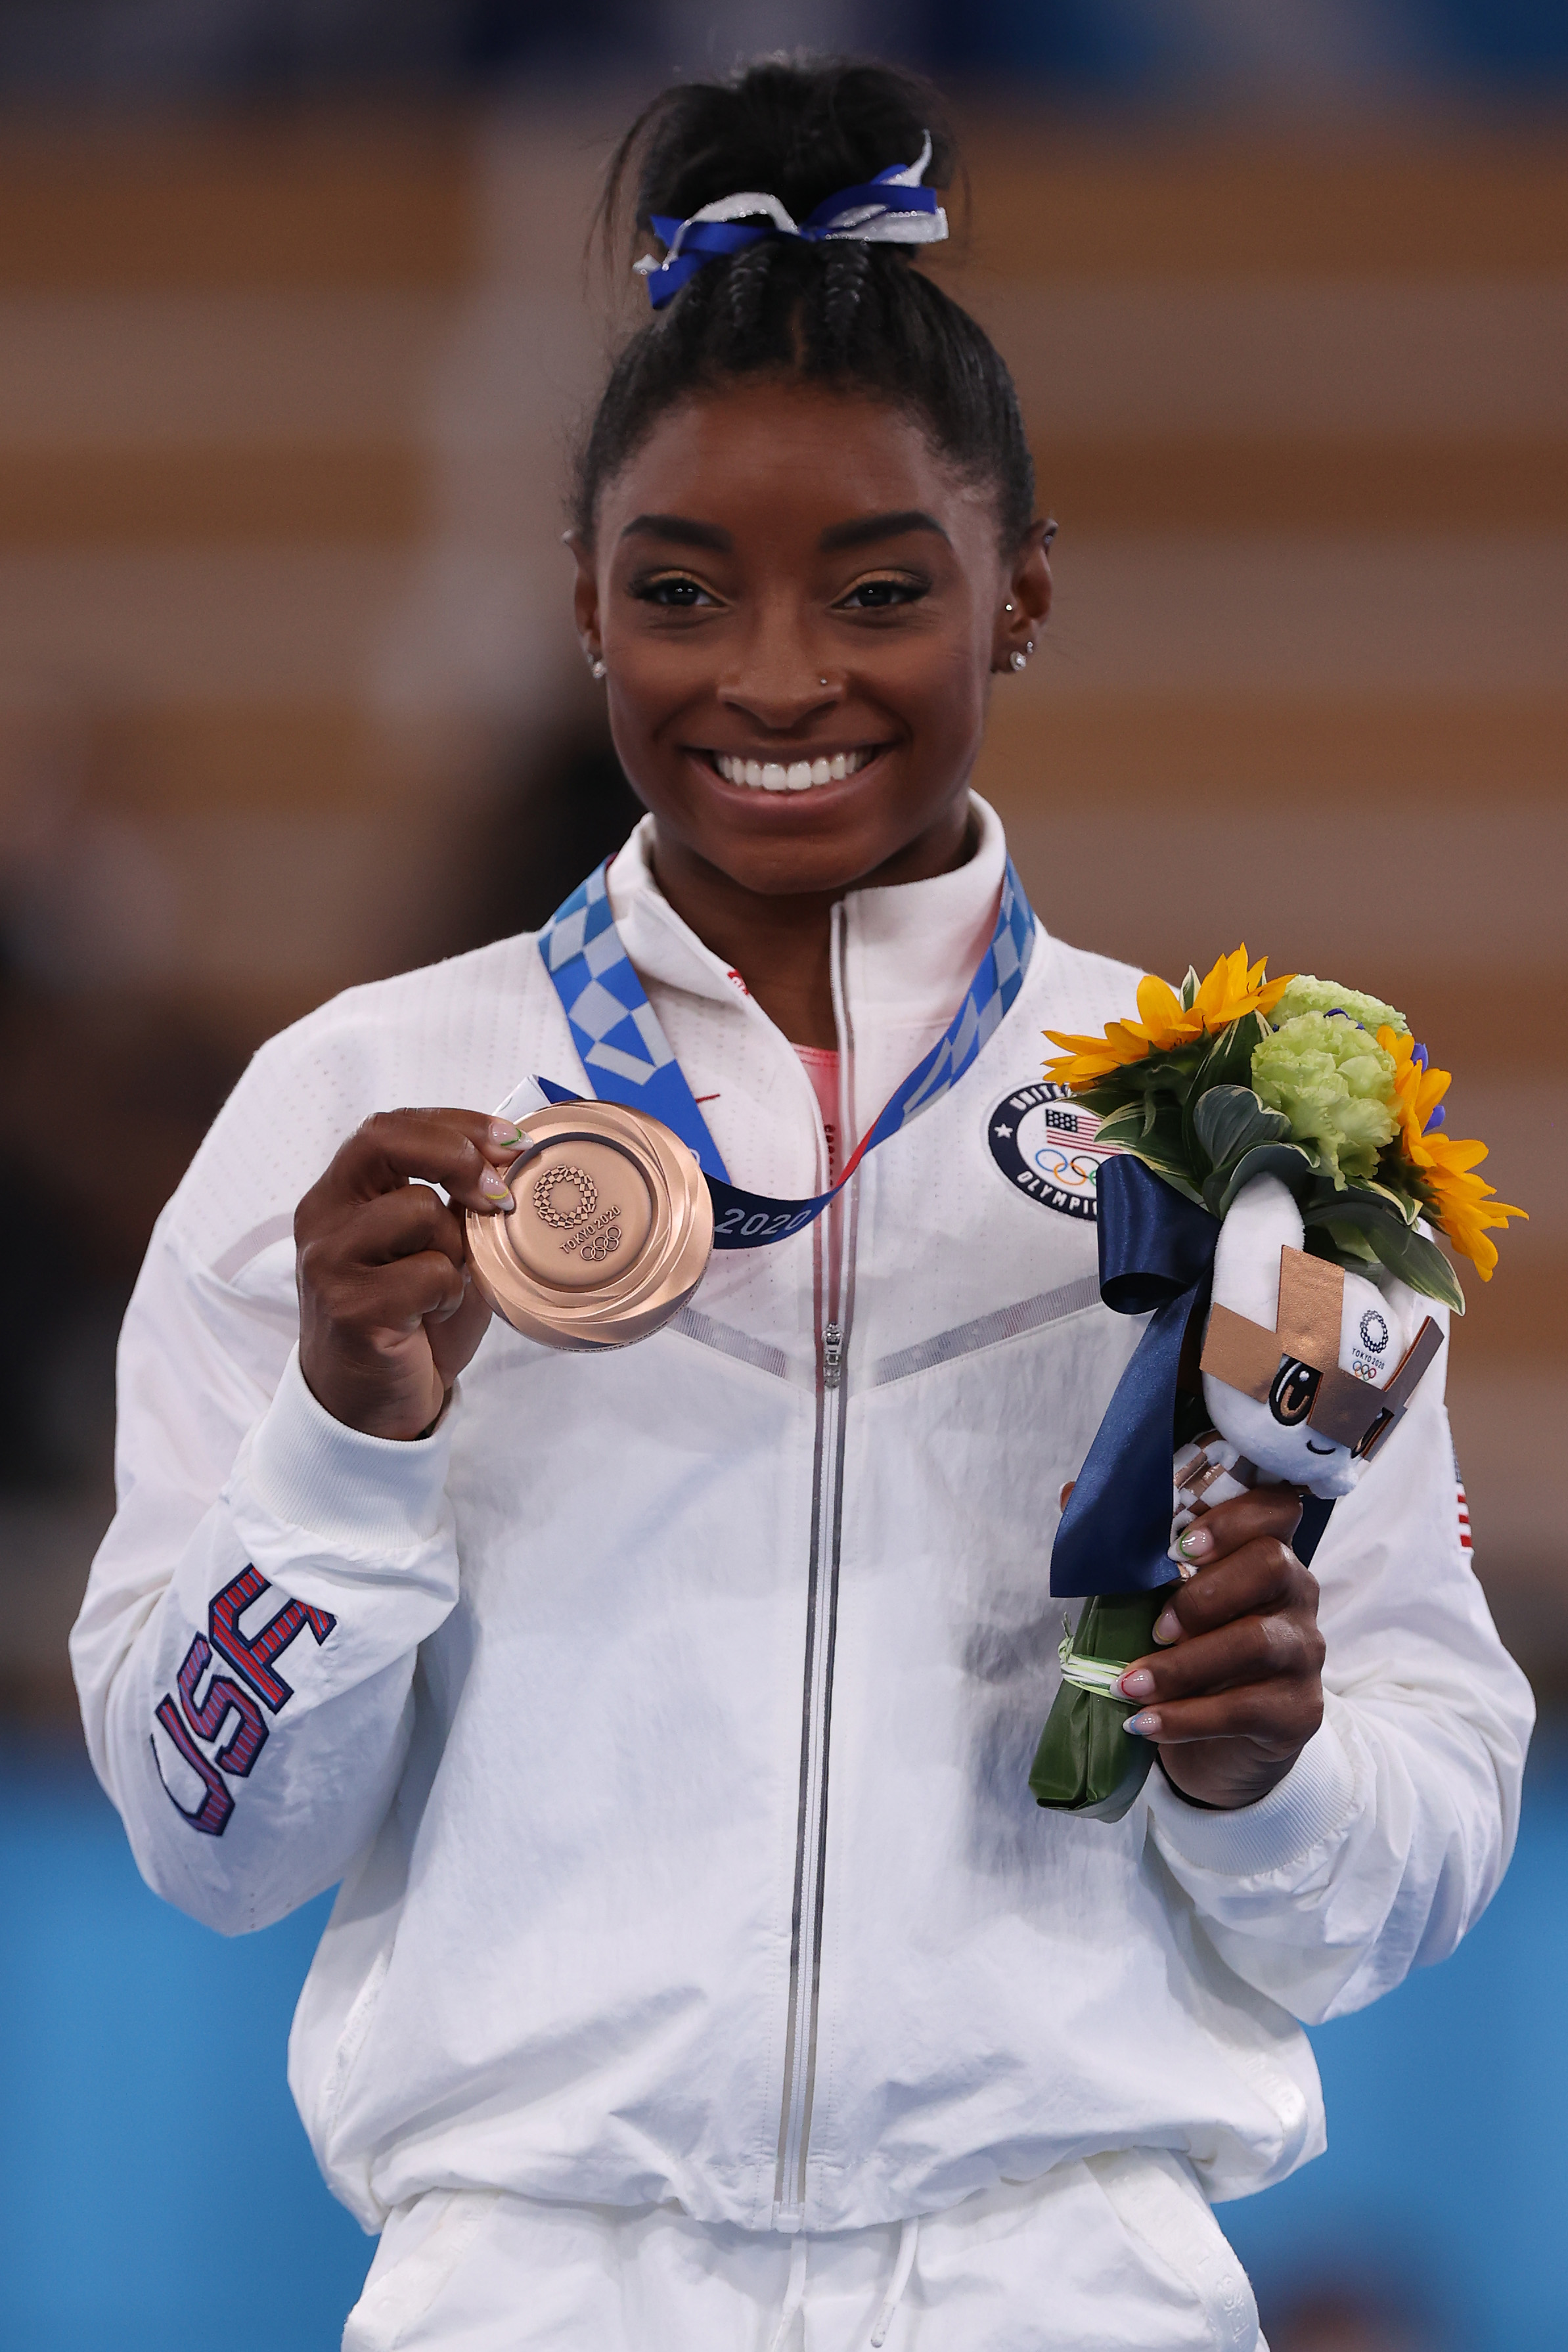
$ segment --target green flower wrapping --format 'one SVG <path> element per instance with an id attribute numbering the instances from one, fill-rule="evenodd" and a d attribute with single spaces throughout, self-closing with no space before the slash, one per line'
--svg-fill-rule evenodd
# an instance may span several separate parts
<path id="1" fill-rule="evenodd" d="M 1152 1627 L 1169 1597 L 1167 1586 L 1157 1591 L 1090 1599 L 1084 1604 L 1076 1628 L 1061 1646 L 1063 1678 L 1041 1735 L 1030 1777 L 1030 1788 L 1039 1805 L 1111 1822 L 1121 1819 L 1135 1801 L 1155 1757 L 1152 1742 L 1128 1736 L 1123 1727 L 1137 1707 L 1103 1687 L 1153 1647 Z"/>

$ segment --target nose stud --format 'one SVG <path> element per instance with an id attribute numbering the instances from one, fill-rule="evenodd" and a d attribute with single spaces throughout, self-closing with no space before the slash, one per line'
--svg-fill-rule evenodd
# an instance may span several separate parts
<path id="1" fill-rule="evenodd" d="M 819 679 L 820 686 L 826 688 L 829 684 L 829 678 L 821 676 Z"/>

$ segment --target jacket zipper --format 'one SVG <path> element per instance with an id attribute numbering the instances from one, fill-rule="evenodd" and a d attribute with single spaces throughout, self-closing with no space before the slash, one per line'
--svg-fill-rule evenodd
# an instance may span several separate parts
<path id="1" fill-rule="evenodd" d="M 809 1559 L 800 1799 L 792 1915 L 789 2001 L 773 2218 L 775 2228 L 792 2232 L 802 2228 L 817 2054 L 832 1691 L 841 1521 L 843 1376 L 852 1310 L 856 1187 L 849 1188 L 822 1221 L 829 1230 L 818 1244 L 817 1276 L 819 1339 L 812 1516 Z M 834 992 L 841 1041 L 841 1106 L 852 1101 L 852 1045 L 841 981 L 842 908 L 834 907 L 832 933 Z"/>

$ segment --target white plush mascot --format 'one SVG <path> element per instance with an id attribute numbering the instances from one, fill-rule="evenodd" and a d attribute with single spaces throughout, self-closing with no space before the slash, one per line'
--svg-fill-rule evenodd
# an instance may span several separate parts
<path id="1" fill-rule="evenodd" d="M 1407 1406 L 1414 1389 L 1441 1344 L 1441 1330 L 1414 1290 L 1389 1274 L 1375 1282 L 1303 1251 L 1303 1219 L 1290 1191 L 1276 1176 L 1264 1174 L 1239 1192 L 1223 1222 L 1215 1254 L 1211 1307 L 1201 1354 L 1203 1395 L 1215 1430 L 1176 1457 L 1176 1537 L 1198 1511 L 1259 1483 L 1288 1483 L 1326 1502 L 1350 1494 Z"/>

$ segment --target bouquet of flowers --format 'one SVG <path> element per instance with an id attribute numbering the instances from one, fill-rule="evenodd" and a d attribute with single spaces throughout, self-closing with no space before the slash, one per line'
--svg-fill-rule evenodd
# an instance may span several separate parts
<path id="1" fill-rule="evenodd" d="M 1115 1820 L 1133 1803 L 1152 1756 L 1121 1731 L 1134 1706 L 1113 1689 L 1121 1671 L 1147 1649 L 1166 1583 L 1183 1571 L 1175 1538 L 1198 1512 L 1263 1480 L 1296 1484 L 1318 1500 L 1295 1546 L 1307 1558 L 1333 1503 L 1364 1476 L 1441 1342 L 1422 1298 L 1464 1312 L 1464 1295 L 1430 1225 L 1489 1280 L 1498 1257 L 1489 1232 L 1522 1214 L 1476 1173 L 1486 1146 L 1447 1135 L 1443 1098 L 1449 1086 L 1397 1010 L 1365 993 L 1303 974 L 1269 982 L 1243 947 L 1176 989 L 1150 975 L 1139 983 L 1137 1022 L 1112 1022 L 1099 1038 L 1046 1033 L 1061 1052 L 1046 1071 L 1100 1117 L 1100 1227 L 1103 1296 L 1123 1312 L 1157 1308 L 1066 1507 L 1053 1557 L 1052 1591 L 1090 1596 L 1062 1650 L 1063 1680 L 1030 1779 L 1040 1803 Z M 1201 1322 L 1200 1381 L 1181 1360 L 1192 1323 Z M 1106 1589 L 1120 1549 L 1134 1590 Z"/>

